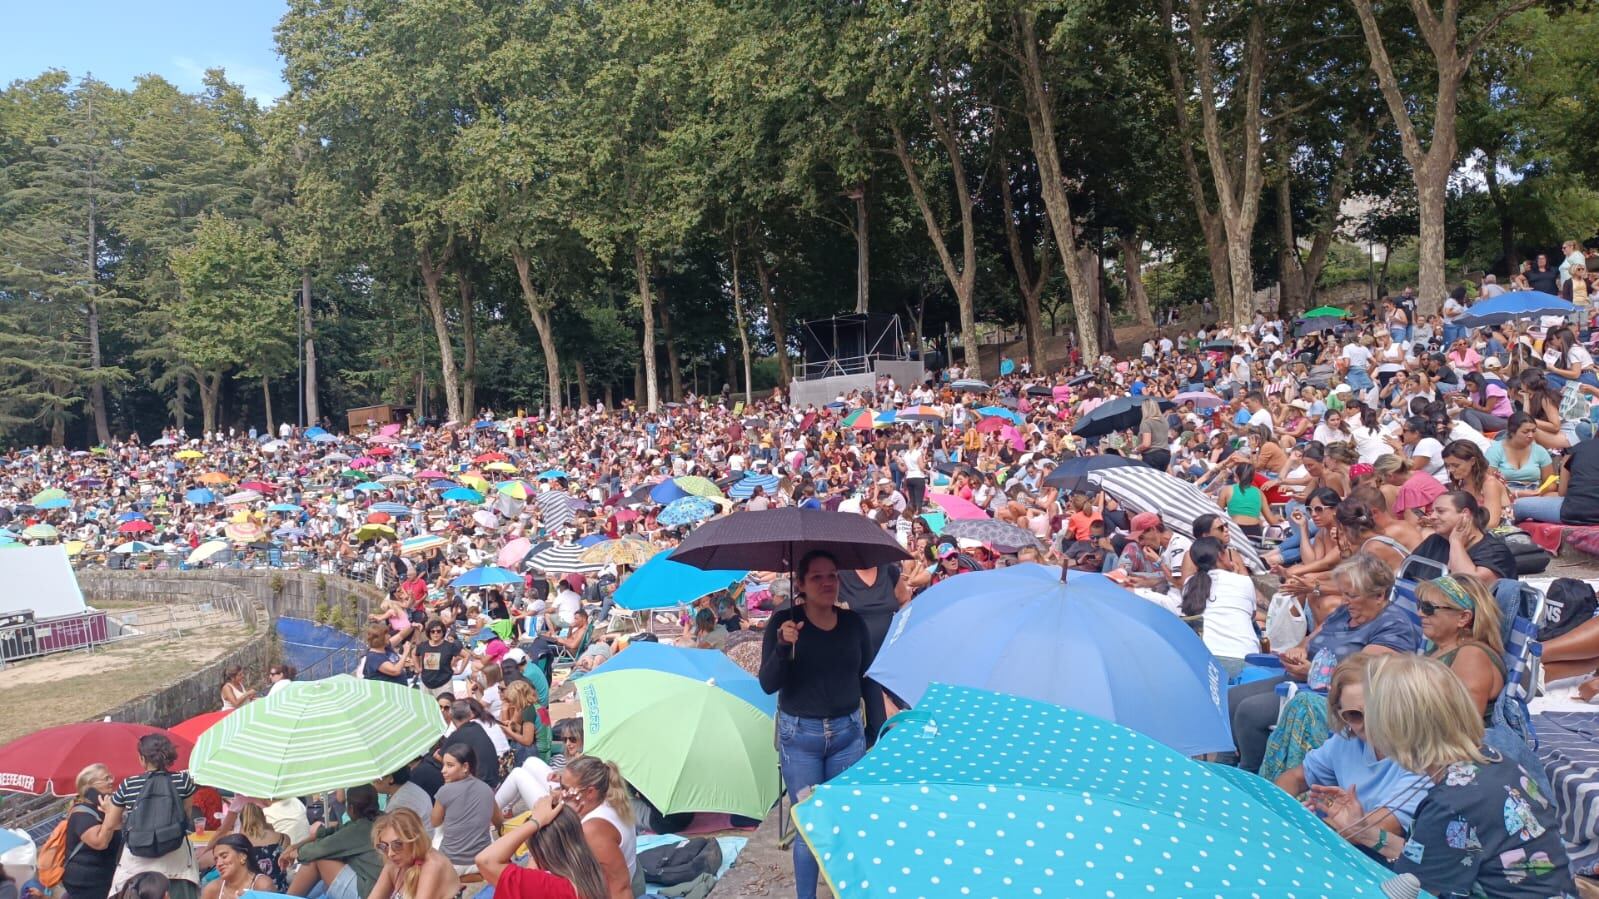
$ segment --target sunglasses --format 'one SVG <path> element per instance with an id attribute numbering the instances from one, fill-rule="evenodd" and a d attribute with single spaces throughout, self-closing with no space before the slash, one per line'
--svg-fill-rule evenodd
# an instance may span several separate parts
<path id="1" fill-rule="evenodd" d="M 381 854 L 388 855 L 391 851 L 397 851 L 405 848 L 407 844 L 401 841 L 383 841 L 375 844 L 375 849 Z"/>
<path id="2" fill-rule="evenodd" d="M 1347 724 L 1355 725 L 1363 723 L 1364 719 L 1364 714 L 1363 710 L 1355 709 L 1347 709 L 1340 712 L 1340 718 Z"/>
<path id="3" fill-rule="evenodd" d="M 1309 511 L 1313 513 L 1329 511 L 1330 507 L 1323 505 L 1309 505 L 1307 507 Z"/>
<path id="4" fill-rule="evenodd" d="M 1427 601 L 1420 601 L 1418 604 L 1418 610 L 1421 615 L 1425 617 L 1430 617 L 1440 611 L 1463 611 L 1460 609 L 1445 605 L 1440 605 Z"/>

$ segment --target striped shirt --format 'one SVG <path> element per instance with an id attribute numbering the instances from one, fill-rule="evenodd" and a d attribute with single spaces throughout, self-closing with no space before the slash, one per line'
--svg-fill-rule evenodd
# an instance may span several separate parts
<path id="1" fill-rule="evenodd" d="M 146 783 L 150 776 L 150 771 L 125 778 L 112 796 L 112 803 L 125 810 L 133 807 L 143 792 Z M 197 788 L 187 771 L 171 772 L 173 787 L 180 799 L 187 799 L 195 793 Z"/>

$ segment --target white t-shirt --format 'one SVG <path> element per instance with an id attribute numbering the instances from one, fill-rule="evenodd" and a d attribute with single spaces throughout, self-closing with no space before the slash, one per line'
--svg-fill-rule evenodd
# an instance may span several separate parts
<path id="1" fill-rule="evenodd" d="M 1274 419 L 1270 412 L 1263 406 L 1261 409 L 1251 414 L 1249 421 L 1250 426 L 1263 426 L 1270 430 L 1275 431 L 1275 424 Z"/>
<path id="2" fill-rule="evenodd" d="M 1371 350 L 1359 344 L 1352 343 L 1345 346 L 1342 351 L 1342 356 L 1349 362 L 1351 369 L 1369 369 L 1373 354 Z"/>
<path id="3" fill-rule="evenodd" d="M 1411 457 L 1425 457 L 1430 460 L 1424 470 L 1445 485 L 1449 484 L 1449 478 L 1442 459 L 1443 446 L 1437 439 L 1425 437 L 1419 441 L 1411 452 Z"/>
<path id="4" fill-rule="evenodd" d="M 1238 659 L 1259 651 L 1259 640 L 1254 628 L 1254 618 L 1256 610 L 1256 596 L 1253 583 L 1249 577 L 1229 571 L 1213 570 L 1210 574 L 1212 584 L 1211 595 L 1203 613 L 1203 642 L 1213 655 L 1219 658 Z"/>
<path id="5" fill-rule="evenodd" d="M 1312 435 L 1312 439 L 1325 445 L 1337 442 L 1353 442 L 1354 438 L 1351 432 L 1333 429 L 1323 422 L 1317 425 Z"/>
<path id="6" fill-rule="evenodd" d="M 558 615 L 566 622 L 572 622 L 576 613 L 582 606 L 581 596 L 569 588 L 562 588 L 555 598 L 555 604 Z"/>
<path id="7" fill-rule="evenodd" d="M 1392 453 L 1394 449 L 1383 439 L 1383 435 L 1379 430 L 1369 429 L 1357 423 L 1350 423 L 1349 428 L 1354 437 L 1354 444 L 1361 463 L 1370 464 L 1374 463 L 1380 456 Z"/>

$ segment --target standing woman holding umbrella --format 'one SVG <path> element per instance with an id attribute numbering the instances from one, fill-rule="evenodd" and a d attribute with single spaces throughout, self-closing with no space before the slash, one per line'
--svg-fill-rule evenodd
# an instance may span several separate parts
<path id="1" fill-rule="evenodd" d="M 759 679 L 765 692 L 778 694 L 778 737 L 781 768 L 791 802 L 799 802 L 816 785 L 831 779 L 858 761 L 865 751 L 864 721 L 861 712 L 862 682 L 873 655 L 867 625 L 856 612 L 837 608 L 840 569 L 833 554 L 818 550 L 801 556 L 795 570 L 796 604 L 773 615 L 765 630 Z M 793 851 L 797 899 L 815 899 L 819 867 L 804 840 L 795 840 Z"/>

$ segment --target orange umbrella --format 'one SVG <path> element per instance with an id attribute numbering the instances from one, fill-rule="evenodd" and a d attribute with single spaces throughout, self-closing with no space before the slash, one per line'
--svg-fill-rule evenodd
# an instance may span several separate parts
<path id="1" fill-rule="evenodd" d="M 387 524 L 393 521 L 392 516 L 384 512 L 374 512 L 367 516 L 366 522 L 373 524 Z"/>
<path id="2" fill-rule="evenodd" d="M 211 485 L 218 485 L 230 483 L 231 479 L 228 475 L 218 471 L 212 471 L 200 475 L 198 479 L 200 483 Z"/>

